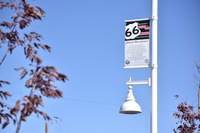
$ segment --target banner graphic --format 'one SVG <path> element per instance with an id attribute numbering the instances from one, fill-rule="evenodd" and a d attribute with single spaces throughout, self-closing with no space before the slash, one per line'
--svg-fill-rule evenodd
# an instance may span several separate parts
<path id="1" fill-rule="evenodd" d="M 126 22 L 125 33 L 125 68 L 138 68 L 149 67 L 149 42 L 150 24 L 150 20 L 148 19 L 141 19 L 137 20 L 129 20 L 124 22 Z"/>

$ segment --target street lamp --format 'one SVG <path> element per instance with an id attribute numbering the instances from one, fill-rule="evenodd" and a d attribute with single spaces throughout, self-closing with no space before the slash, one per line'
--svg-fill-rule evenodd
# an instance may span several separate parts
<path id="1" fill-rule="evenodd" d="M 127 114 L 137 114 L 142 112 L 140 105 L 137 103 L 135 97 L 133 96 L 132 89 L 132 85 L 130 84 L 128 84 L 128 94 L 126 98 L 124 103 L 122 105 L 120 109 L 120 113 Z M 130 77 L 129 83 L 131 83 L 131 79 Z"/>
<path id="2" fill-rule="evenodd" d="M 126 98 L 124 103 L 122 105 L 120 109 L 120 113 L 125 114 L 137 114 L 142 112 L 140 105 L 137 103 L 135 98 L 132 92 L 132 85 L 141 85 L 148 84 L 150 87 L 151 85 L 150 77 L 148 80 L 138 81 L 131 81 L 131 77 L 127 83 L 126 83 L 128 86 L 128 94 Z"/>
<path id="3" fill-rule="evenodd" d="M 149 79 L 148 84 L 151 85 L 151 133 L 157 133 L 158 128 L 157 115 L 157 76 L 158 63 L 157 62 L 157 49 L 158 41 L 157 37 L 158 23 L 158 0 L 152 0 L 152 17 L 151 21 L 152 25 L 152 32 L 151 36 L 152 42 L 152 54 L 151 73 L 151 83 Z M 141 109 L 139 105 L 137 104 L 135 99 L 132 93 L 132 87 L 129 87 L 129 91 L 124 104 L 122 106 L 120 110 L 120 113 L 130 114 L 134 114 L 141 113 Z M 132 82 L 130 81 L 128 85 L 141 84 L 146 84 L 147 82 L 140 81 Z M 134 26 L 133 31 L 138 31 L 138 29 L 134 29 L 136 28 Z M 127 35 L 129 36 L 130 33 L 127 29 Z M 131 107 L 132 106 L 134 107 Z"/>

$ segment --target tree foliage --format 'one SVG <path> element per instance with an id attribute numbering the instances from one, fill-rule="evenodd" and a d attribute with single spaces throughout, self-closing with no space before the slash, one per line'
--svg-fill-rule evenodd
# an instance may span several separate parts
<path id="1" fill-rule="evenodd" d="M 64 74 L 59 72 L 55 67 L 50 65 L 44 66 L 42 64 L 43 60 L 39 55 L 39 48 L 50 53 L 52 48 L 49 45 L 40 43 L 45 38 L 34 30 L 28 33 L 23 30 L 31 25 L 31 23 L 35 21 L 42 20 L 45 14 L 45 12 L 41 7 L 37 6 L 32 6 L 29 1 L 23 0 L 0 1 L 0 8 L 1 12 L 5 8 L 9 9 L 12 13 L 8 21 L 0 21 L 0 47 L 7 47 L 4 55 L 0 61 L 0 65 L 5 62 L 6 57 L 11 54 L 17 47 L 22 48 L 24 52 L 22 53 L 29 62 L 28 68 L 21 66 L 14 69 L 20 72 L 20 79 L 26 79 L 23 77 L 27 77 L 25 83 L 25 88 L 29 89 L 30 93 L 24 96 L 20 99 L 16 101 L 15 105 L 12 107 L 7 106 L 4 101 L 11 96 L 11 93 L 3 90 L 3 85 L 10 85 L 11 83 L 7 81 L 0 80 L 0 123 L 4 129 L 12 120 L 15 124 L 17 121 L 17 126 L 16 133 L 19 132 L 20 127 L 22 121 L 26 121 L 28 116 L 34 113 L 39 116 L 41 115 L 45 120 L 49 120 L 50 118 L 44 111 L 39 110 L 39 106 L 44 107 L 43 97 L 54 98 L 59 98 L 63 97 L 62 91 L 56 87 L 53 83 L 57 81 L 61 81 L 65 82 L 67 80 L 67 76 Z M 20 116 L 18 120 L 17 116 Z M 19 113 L 21 115 L 16 115 Z"/>
<path id="2" fill-rule="evenodd" d="M 197 132 L 200 133 L 200 85 L 199 83 L 198 96 L 197 94 L 198 100 L 198 105 L 196 110 L 195 106 L 190 105 L 187 101 L 183 101 L 179 104 L 178 104 L 177 108 L 177 112 L 174 112 L 173 115 L 176 119 L 178 119 L 177 123 L 177 128 L 174 129 L 174 133 L 193 133 Z M 196 64 L 196 67 L 199 74 L 200 74 L 200 65 L 198 64 Z M 179 95 L 174 96 L 177 98 L 180 98 Z M 198 76 L 197 79 L 199 79 Z M 200 84 L 200 79 L 199 82 Z"/>
<path id="3" fill-rule="evenodd" d="M 177 106 L 177 110 L 179 111 L 173 113 L 173 116 L 178 119 L 177 123 L 175 123 L 179 126 L 175 129 L 174 128 L 174 133 L 195 133 L 197 131 L 199 133 L 200 131 L 200 114 L 194 112 L 197 112 L 194 110 L 194 106 L 192 106 L 186 102 L 184 102 L 186 101 L 182 102 Z"/>

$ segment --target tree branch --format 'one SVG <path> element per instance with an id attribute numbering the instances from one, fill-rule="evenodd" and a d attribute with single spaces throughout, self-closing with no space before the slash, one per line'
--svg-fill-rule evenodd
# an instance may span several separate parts
<path id="1" fill-rule="evenodd" d="M 10 50 L 8 49 L 5 54 L 0 63 L 1 66 L 3 62 L 7 56 Z"/>

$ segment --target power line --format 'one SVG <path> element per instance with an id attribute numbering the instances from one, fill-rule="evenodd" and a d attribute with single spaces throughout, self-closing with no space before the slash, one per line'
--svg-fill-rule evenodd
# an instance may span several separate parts
<path id="1" fill-rule="evenodd" d="M 57 117 L 53 117 L 55 118 L 51 120 L 51 124 L 54 125 L 51 129 L 49 133 L 55 133 L 55 131 L 61 133 L 71 133 L 71 131 L 65 122 L 61 119 Z M 61 123 L 64 124 L 64 128 L 61 124 Z"/>

